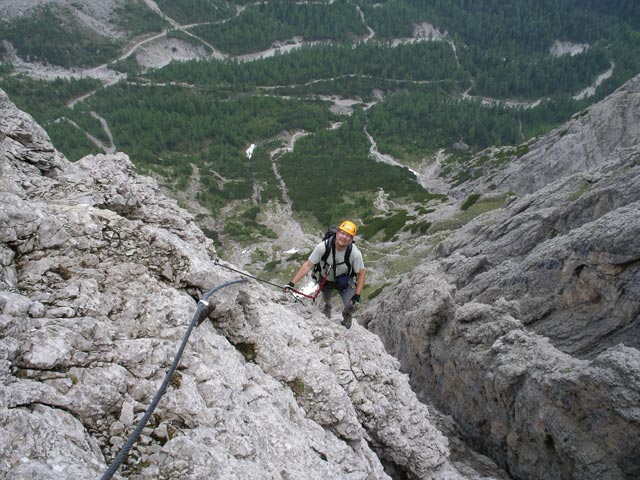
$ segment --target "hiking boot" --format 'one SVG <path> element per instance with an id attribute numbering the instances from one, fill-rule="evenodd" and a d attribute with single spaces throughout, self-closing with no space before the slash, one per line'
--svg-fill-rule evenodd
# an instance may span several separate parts
<path id="1" fill-rule="evenodd" d="M 352 306 L 348 306 L 343 310 L 342 315 L 343 318 L 341 324 L 347 328 L 347 329 L 351 328 L 352 323 L 352 319 L 353 309 L 350 307 Z"/>
<path id="2" fill-rule="evenodd" d="M 324 315 L 328 318 L 331 318 L 331 313 L 332 307 L 330 303 L 325 303 L 322 311 Z"/>

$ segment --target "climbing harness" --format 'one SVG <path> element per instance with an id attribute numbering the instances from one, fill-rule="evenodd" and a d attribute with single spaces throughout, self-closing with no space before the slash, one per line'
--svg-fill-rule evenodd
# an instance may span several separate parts
<path id="1" fill-rule="evenodd" d="M 170 368 L 167 372 L 161 385 L 148 408 L 136 427 L 101 478 L 101 480 L 110 480 L 119 467 L 123 462 L 153 413 L 156 407 L 166 390 L 171 378 L 178 366 L 182 355 L 192 330 L 196 325 L 200 325 L 209 315 L 213 310 L 215 306 L 207 300 L 209 297 L 219 290 L 228 286 L 235 284 L 248 282 L 242 278 L 237 280 L 230 281 L 216 287 L 207 292 L 198 303 L 196 311 L 183 337 L 181 344 Z"/>
<path id="2" fill-rule="evenodd" d="M 283 286 L 274 283 L 257 277 L 241 271 L 224 264 L 220 263 L 217 257 L 214 263 L 219 266 L 226 269 L 239 274 L 263 283 L 282 289 Z M 298 295 L 311 299 L 315 300 L 319 294 L 326 281 L 326 273 L 320 282 L 317 289 L 313 294 L 308 294 L 298 290 L 291 288 L 286 289 L 293 295 L 295 300 L 298 301 L 300 300 L 295 296 Z"/>

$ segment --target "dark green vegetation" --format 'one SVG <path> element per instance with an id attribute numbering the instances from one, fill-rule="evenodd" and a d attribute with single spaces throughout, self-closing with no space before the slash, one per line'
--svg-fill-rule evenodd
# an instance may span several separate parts
<path id="1" fill-rule="evenodd" d="M 236 18 L 223 24 L 205 25 L 194 27 L 193 33 L 226 52 L 232 54 L 251 53 L 269 48 L 274 41 L 286 41 L 296 36 L 302 36 L 308 41 L 328 40 L 341 42 L 354 40 L 359 36 L 364 35 L 367 31 L 354 4 L 342 1 L 331 4 L 313 3 L 315 2 L 299 3 L 287 1 L 276 1 L 250 5 Z"/>
<path id="2" fill-rule="evenodd" d="M 233 2 L 224 2 L 213 0 L 157 0 L 155 2 L 163 13 L 181 24 L 194 24 L 202 22 L 215 22 L 232 17 L 235 13 L 234 4 L 241 4 L 246 2 L 237 1 Z"/>
<path id="3" fill-rule="evenodd" d="M 9 96 L 11 100 L 33 116 L 41 125 L 46 126 L 48 121 L 62 117 L 70 112 L 66 105 L 71 101 L 101 86 L 99 81 L 87 78 L 78 80 L 67 80 L 57 79 L 51 82 L 37 81 L 26 77 L 9 75 L 10 71 L 5 70 L 2 75 L 0 86 Z"/>
<path id="4" fill-rule="evenodd" d="M 461 210 L 467 210 L 479 200 L 480 196 L 479 194 L 472 194 L 467 197 L 467 198 L 463 203 L 461 206 Z"/>
<path id="5" fill-rule="evenodd" d="M 241 95 L 230 97 L 213 93 L 200 93 L 184 87 L 149 87 L 121 84 L 99 92 L 76 109 L 75 115 L 82 116 L 89 110 L 99 111 L 108 122 L 119 148 L 129 154 L 143 170 L 154 170 L 171 179 L 181 179 L 192 174 L 191 164 L 198 166 L 202 189 L 198 194 L 199 200 L 214 212 L 230 200 L 247 199 L 252 195 L 254 182 L 263 185 L 261 200 L 265 202 L 279 195 L 269 156 L 261 147 L 250 160 L 244 153 L 249 144 L 257 140 L 273 138 L 283 131 L 298 129 L 314 132 L 327 128 L 334 117 L 323 103 L 315 100 L 292 101 L 263 95 L 251 96 Z"/>
<path id="6" fill-rule="evenodd" d="M 435 197 L 418 186 L 413 175 L 406 169 L 375 162 L 368 158 L 369 143 L 363 132 L 364 112 L 359 110 L 345 122 L 340 129 L 322 131 L 313 136 L 299 140 L 293 153 L 281 158 L 281 172 L 287 183 L 290 197 L 297 209 L 311 213 L 321 224 L 328 225 L 337 219 L 349 217 L 355 212 L 367 223 L 376 213 L 371 201 L 372 190 L 380 188 L 396 199 L 405 199 L 410 203 L 427 201 Z"/>
<path id="7" fill-rule="evenodd" d="M 403 231 L 416 235 L 439 229 L 409 213 L 418 205 L 425 211 L 439 198 L 422 189 L 408 170 L 370 159 L 371 135 L 380 151 L 411 165 L 442 150 L 448 153 L 443 172 L 456 185 L 482 175 L 527 152 L 527 142 L 584 110 L 640 71 L 640 8 L 638 2 L 594 0 L 419 0 L 308 2 L 269 1 L 157 0 L 158 8 L 187 29 L 170 29 L 166 35 L 230 55 L 232 59 L 180 62 L 146 73 L 131 56 L 114 67 L 128 74 L 128 81 L 99 91 L 71 109 L 64 107 L 70 99 L 98 87 L 95 82 L 37 82 L 12 75 L 10 66 L 0 69 L 0 85 L 18 106 L 32 113 L 48 130 L 56 146 L 73 160 L 96 150 L 82 130 L 105 141 L 105 135 L 91 110 L 107 120 L 119 150 L 127 152 L 140 170 L 158 172 L 173 189 L 187 191 L 195 180 L 199 191 L 190 193 L 215 216 L 230 202 L 238 203 L 234 213 L 227 217 L 224 234 L 244 240 L 275 235 L 258 222 L 260 210 L 270 200 L 285 201 L 276 172 L 283 178 L 295 212 L 323 227 L 345 216 L 361 218 L 363 237 L 387 241 Z M 52 6 L 39 9 L 33 18 L 0 22 L 0 35 L 12 43 L 21 57 L 63 65 L 92 65 L 117 60 L 125 41 L 143 33 L 160 32 L 170 25 L 138 0 L 131 0 L 116 12 L 114 22 L 130 36 L 117 42 L 90 33 L 66 10 Z M 238 61 L 233 56 L 263 51 L 273 45 L 295 41 L 309 42 L 300 49 L 258 60 Z M 351 116 L 332 113 L 327 96 L 360 100 Z M 380 189 L 401 208 L 384 216 L 372 204 Z M 573 97 L 614 65 L 612 73 L 589 99 L 577 100 Z M 299 131 L 308 134 L 296 142 L 294 152 L 270 154 L 283 145 L 284 135 Z M 573 55 L 551 55 L 552 48 L 557 41 L 584 47 Z M 393 42 L 414 36 L 418 27 L 435 41 Z M 473 212 L 486 204 L 471 196 L 466 208 Z M 508 146 L 495 155 L 477 154 L 490 146 Z M 251 143 L 259 145 L 249 160 L 244 152 Z"/>
<path id="8" fill-rule="evenodd" d="M 396 234 L 404 227 L 407 221 L 411 220 L 415 220 L 415 217 L 409 215 L 404 211 L 399 211 L 387 217 L 382 217 L 384 216 L 374 218 L 360 230 L 360 235 L 367 239 L 373 239 L 381 232 L 384 234 L 378 238 L 382 241 L 388 241 L 393 239 Z"/>
<path id="9" fill-rule="evenodd" d="M 12 21 L 0 20 L 0 39 L 7 40 L 13 45 L 19 55 L 26 60 L 67 67 L 74 66 L 96 66 L 113 60 L 120 54 L 125 39 L 116 41 L 93 31 L 77 19 L 69 8 L 58 5 L 48 4 L 37 8 L 31 16 L 22 16 Z M 114 12 L 115 22 L 114 27 L 124 30 L 133 36 L 161 30 L 166 24 L 158 15 L 150 11 L 141 0 L 132 0 Z"/>
<path id="10" fill-rule="evenodd" d="M 424 42 L 410 45 L 403 45 L 393 48 L 387 45 L 372 44 L 342 45 L 324 44 L 302 48 L 285 55 L 279 55 L 256 62 L 195 61 L 183 63 L 174 63 L 147 76 L 156 81 L 178 81 L 210 87 L 233 87 L 238 90 L 252 90 L 256 88 L 304 86 L 319 80 L 330 82 L 343 77 L 361 77 L 374 79 L 374 83 L 364 83 L 365 88 L 375 85 L 381 80 L 387 82 L 388 88 L 422 85 L 429 82 L 447 83 L 462 82 L 465 86 L 470 80 L 457 65 L 453 52 L 449 45 L 443 42 L 431 43 Z M 360 94 L 355 89 L 351 94 Z"/>
<path id="11" fill-rule="evenodd" d="M 97 88 L 102 84 L 98 81 L 89 78 L 68 81 L 59 79 L 51 82 L 36 81 L 26 77 L 9 76 L 10 72 L 5 66 L 1 71 L 0 87 L 4 90 L 13 102 L 32 115 L 47 131 L 57 148 L 73 159 L 78 159 L 90 153 L 101 153 L 96 146 L 88 140 L 84 132 L 88 132 L 98 138 L 106 141 L 104 134 L 97 120 L 90 116 L 77 116 L 66 106 L 69 102 Z M 79 121 L 75 125 L 70 122 L 71 117 Z"/>
<path id="12" fill-rule="evenodd" d="M 579 90 L 590 83 L 589 74 L 594 75 L 607 61 L 614 61 L 616 66 L 610 83 L 617 86 L 638 73 L 638 60 L 640 52 L 640 5 L 634 1 L 580 0 L 516 0 L 508 2 L 494 0 L 414 0 L 384 2 L 381 7 L 372 2 L 363 2 L 363 10 L 368 23 L 378 36 L 392 38 L 408 36 L 411 31 L 408 26 L 414 23 L 427 22 L 448 33 L 457 46 L 458 57 L 462 66 L 475 80 L 475 90 L 478 94 L 501 98 L 510 97 L 533 98 Z M 572 57 L 550 58 L 549 51 L 556 40 L 591 45 L 588 51 Z"/>

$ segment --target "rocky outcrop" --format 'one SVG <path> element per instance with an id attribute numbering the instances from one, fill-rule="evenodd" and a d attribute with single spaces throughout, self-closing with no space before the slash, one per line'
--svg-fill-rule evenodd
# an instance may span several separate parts
<path id="1" fill-rule="evenodd" d="M 116 455 L 154 397 L 204 292 L 237 277 L 216 265 L 213 245 L 196 226 L 189 214 L 161 194 L 154 180 L 137 175 L 126 154 L 88 156 L 73 165 L 53 149 L 44 131 L 0 93 L 0 380 L 0 477 L 17 480 L 97 478 Z M 447 439 L 434 425 L 432 412 L 419 402 L 397 360 L 387 354 L 379 338 L 358 325 L 347 331 L 336 321 L 326 320 L 315 308 L 296 304 L 288 297 L 254 282 L 229 286 L 214 294 L 215 314 L 192 332 L 179 368 L 116 478 L 235 478 L 380 479 L 394 477 L 422 479 L 498 478 L 474 470 L 464 459 L 452 461 Z"/>
<path id="2" fill-rule="evenodd" d="M 620 344 L 603 352 L 592 360 L 582 360 L 561 352 L 544 337 L 531 332 L 517 317 L 518 309 L 516 303 L 501 300 L 491 305 L 475 302 L 455 304 L 455 287 L 446 287 L 445 274 L 434 266 L 427 266 L 396 290 L 396 295 L 379 302 L 369 326 L 382 336 L 389 351 L 398 356 L 405 370 L 411 372 L 412 382 L 422 399 L 433 403 L 454 418 L 459 428 L 475 447 L 496 460 L 515 478 L 542 478 L 565 479 L 598 478 L 617 479 L 634 478 L 638 471 L 640 376 L 640 352 Z"/>
<path id="3" fill-rule="evenodd" d="M 476 220 L 463 231 L 444 241 L 441 247 L 443 268 L 454 277 L 458 287 L 457 300 L 462 303 L 473 300 L 492 303 L 501 298 L 515 301 L 519 310 L 519 318 L 531 329 L 549 338 L 556 347 L 573 355 L 588 358 L 620 342 L 639 349 L 640 306 L 640 215 L 640 154 L 627 157 L 627 162 L 619 168 L 597 170 L 551 186 L 515 202 L 506 209 Z"/>
<path id="4" fill-rule="evenodd" d="M 627 156 L 637 150 L 637 145 L 640 134 L 640 77 L 635 77 L 604 100 L 573 116 L 571 120 L 528 145 L 528 152 L 514 159 L 490 179 L 491 184 L 504 191 L 511 190 L 519 194 L 534 193 L 560 178 L 600 168 L 605 165 L 623 165 Z"/>
<path id="5" fill-rule="evenodd" d="M 520 164 L 511 167 L 510 187 L 531 181 L 531 191 L 503 208 L 479 217 L 444 240 L 430 260 L 389 295 L 381 295 L 364 319 L 371 330 L 381 335 L 388 351 L 399 358 L 421 398 L 450 414 L 473 445 L 494 459 L 515 478 L 576 479 L 592 478 L 627 479 L 640 477 L 640 195 L 640 76 L 560 130 L 569 132 L 543 138 Z M 523 172 L 524 161 L 534 161 L 528 173 Z"/>

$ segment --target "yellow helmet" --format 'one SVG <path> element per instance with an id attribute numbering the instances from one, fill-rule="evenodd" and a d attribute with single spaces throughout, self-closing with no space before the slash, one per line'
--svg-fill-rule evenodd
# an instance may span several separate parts
<path id="1" fill-rule="evenodd" d="M 344 220 L 339 226 L 338 229 L 352 236 L 352 237 L 356 236 L 357 228 L 356 224 L 348 220 Z"/>

